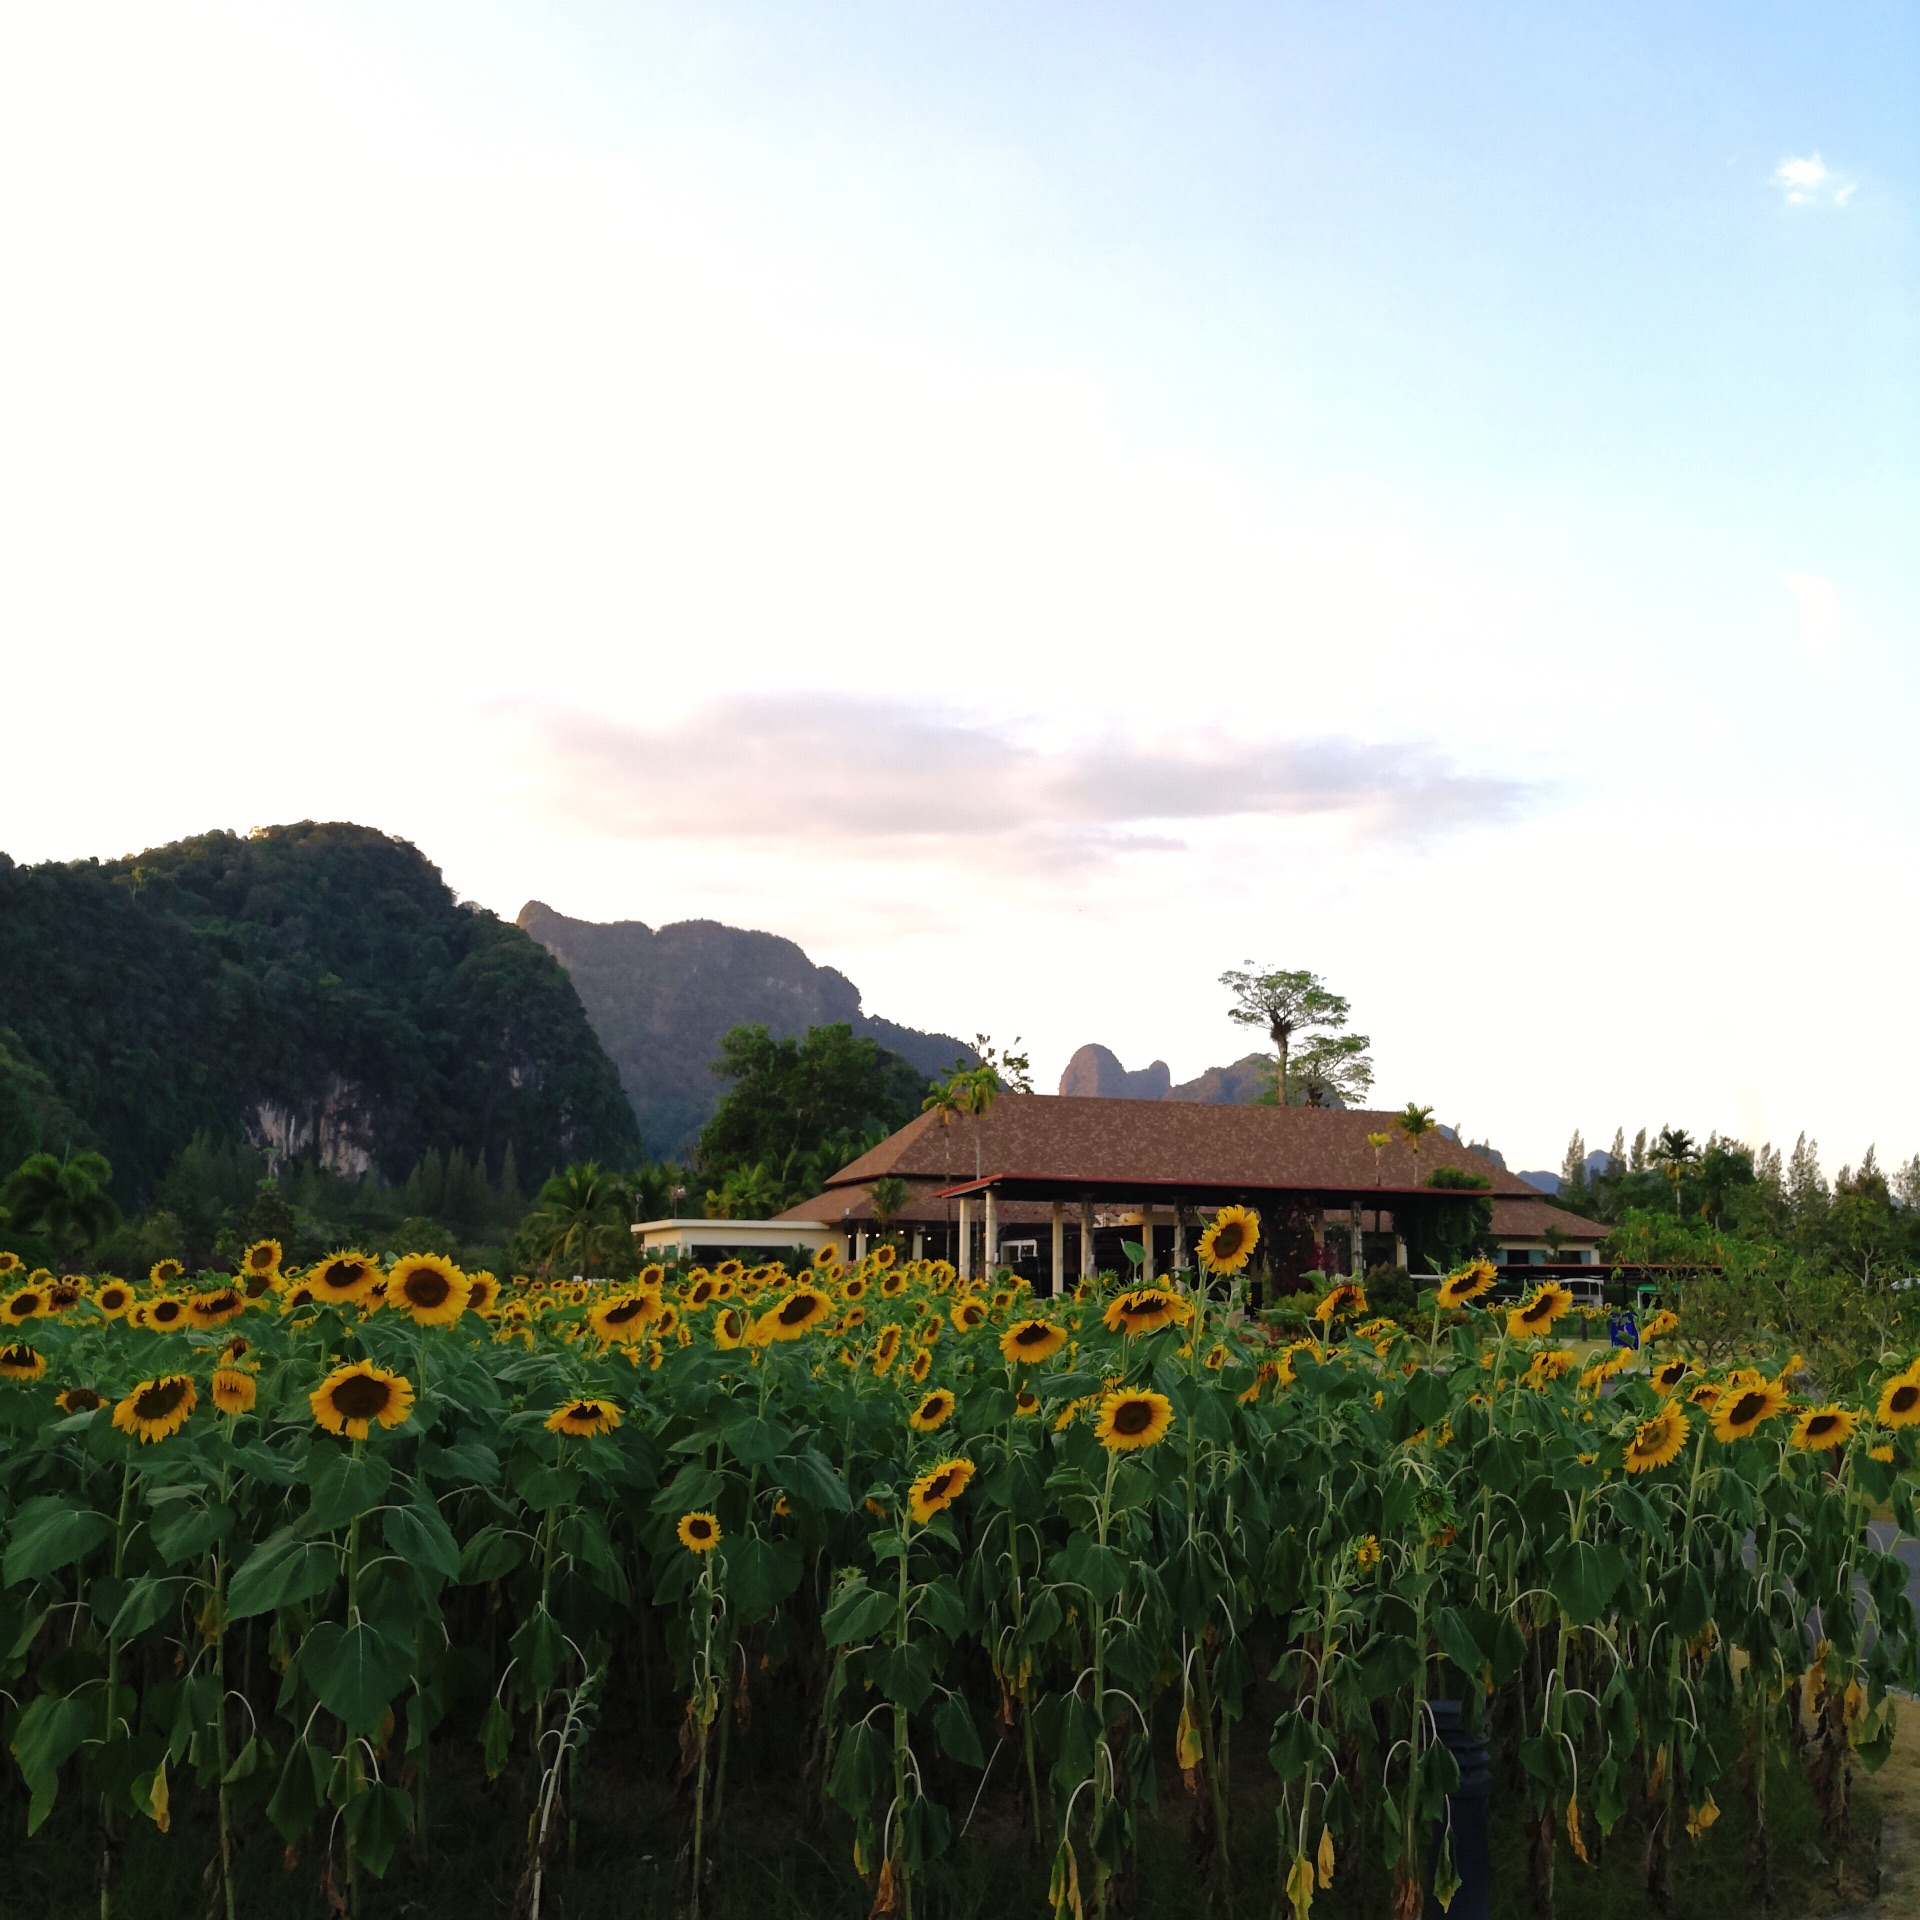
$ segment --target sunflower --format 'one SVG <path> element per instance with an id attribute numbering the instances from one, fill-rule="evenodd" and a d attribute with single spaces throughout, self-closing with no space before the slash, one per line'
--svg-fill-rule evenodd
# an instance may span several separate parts
<path id="1" fill-rule="evenodd" d="M 25 1264 L 19 1255 L 9 1250 L 0 1249 L 0 1280 L 4 1280 L 21 1271 Z"/>
<path id="2" fill-rule="evenodd" d="M 1132 1289 L 1116 1296 L 1105 1309 L 1103 1321 L 1108 1331 L 1145 1335 L 1184 1321 L 1190 1310 L 1186 1301 L 1166 1289 L 1146 1287 Z"/>
<path id="3" fill-rule="evenodd" d="M 1692 1362 L 1684 1358 L 1676 1358 L 1663 1363 L 1651 1371 L 1649 1381 L 1656 1393 L 1664 1396 L 1672 1392 L 1693 1370 Z"/>
<path id="4" fill-rule="evenodd" d="M 895 1298 L 903 1294 L 909 1282 L 910 1277 L 904 1269 L 895 1268 L 887 1271 L 881 1275 L 879 1282 L 879 1291 L 884 1298 Z"/>
<path id="5" fill-rule="evenodd" d="M 702 1272 L 688 1282 L 681 1292 L 681 1302 L 688 1312 L 700 1312 L 715 1299 L 720 1284 L 712 1275 Z"/>
<path id="6" fill-rule="evenodd" d="M 1661 1310 L 1653 1315 L 1640 1333 L 1642 1344 L 1661 1339 L 1677 1330 L 1680 1324 L 1678 1315 L 1669 1310 Z"/>
<path id="7" fill-rule="evenodd" d="M 955 1409 L 955 1397 L 948 1389 L 940 1388 L 929 1392 L 910 1416 L 909 1424 L 915 1431 L 931 1432 L 943 1425 L 952 1415 Z"/>
<path id="8" fill-rule="evenodd" d="M 873 1266 L 883 1271 L 894 1266 L 897 1258 L 897 1252 L 894 1246 L 889 1243 L 883 1243 L 873 1250 L 870 1256 Z"/>
<path id="9" fill-rule="evenodd" d="M 1692 1404 L 1705 1410 L 1713 1407 L 1722 1395 L 1723 1389 L 1719 1384 L 1703 1381 L 1691 1389 L 1686 1397 Z"/>
<path id="10" fill-rule="evenodd" d="M 1591 1365 L 1582 1373 L 1580 1383 L 1583 1390 L 1589 1393 L 1597 1392 L 1602 1383 L 1622 1371 L 1629 1363 L 1632 1357 L 1630 1348 L 1614 1348 L 1605 1356 Z"/>
<path id="11" fill-rule="evenodd" d="M 975 1472 L 974 1463 L 963 1458 L 952 1458 L 939 1463 L 912 1483 L 909 1493 L 909 1511 L 913 1522 L 923 1525 L 954 1502 L 965 1489 Z"/>
<path id="12" fill-rule="evenodd" d="M 1367 1313 L 1368 1305 L 1363 1288 L 1357 1282 L 1346 1280 L 1338 1282 L 1318 1304 L 1312 1316 L 1328 1326 L 1333 1319 L 1342 1315 L 1358 1316 Z"/>
<path id="13" fill-rule="evenodd" d="M 1725 1393 L 1714 1409 L 1712 1414 L 1714 1432 L 1720 1440 L 1728 1442 L 1745 1437 L 1755 1431 L 1760 1424 L 1778 1414 L 1786 1407 L 1789 1397 L 1785 1388 L 1773 1381 Z"/>
<path id="14" fill-rule="evenodd" d="M 746 1273 L 743 1263 L 736 1259 L 729 1259 L 721 1263 L 715 1271 L 719 1279 L 736 1286 L 742 1281 Z"/>
<path id="15" fill-rule="evenodd" d="M 49 1307 L 48 1295 L 36 1286 L 26 1286 L 10 1292 L 0 1310 L 0 1322 L 12 1326 L 20 1326 L 46 1313 Z"/>
<path id="16" fill-rule="evenodd" d="M 1102 1445 L 1114 1451 L 1143 1449 L 1159 1444 L 1168 1434 L 1174 1417 L 1170 1401 L 1156 1390 L 1114 1390 L 1101 1398 L 1094 1435 Z"/>
<path id="17" fill-rule="evenodd" d="M 496 1308 L 500 1294 L 500 1282 L 492 1272 L 482 1269 L 466 1276 L 469 1283 L 467 1309 L 481 1315 L 487 1315 Z"/>
<path id="18" fill-rule="evenodd" d="M 908 1377 L 916 1384 L 923 1384 L 931 1372 L 932 1356 L 930 1351 L 923 1347 L 916 1351 L 907 1368 Z"/>
<path id="19" fill-rule="evenodd" d="M 91 1411 L 105 1404 L 103 1396 L 91 1388 L 84 1386 L 76 1386 L 63 1390 L 56 1398 L 56 1405 L 59 1411 L 68 1415 Z"/>
<path id="20" fill-rule="evenodd" d="M 453 1262 L 440 1254 L 430 1252 L 407 1254 L 391 1268 L 384 1292 L 388 1307 L 407 1313 L 418 1326 L 442 1326 L 456 1323 L 470 1302 L 473 1287 L 465 1274 Z"/>
<path id="21" fill-rule="evenodd" d="M 1558 1281 L 1549 1281 L 1533 1293 L 1525 1302 L 1509 1311 L 1507 1318 L 1508 1337 L 1523 1338 L 1548 1331 L 1554 1321 L 1572 1308 L 1575 1301 L 1570 1289 Z"/>
<path id="22" fill-rule="evenodd" d="M 34 1348 L 23 1343 L 0 1346 L 0 1378 L 28 1381 L 40 1378 L 46 1371 L 46 1359 Z"/>
<path id="23" fill-rule="evenodd" d="M 1212 1221 L 1201 1233 L 1196 1249 L 1199 1265 L 1210 1274 L 1235 1275 L 1246 1266 L 1259 1240 L 1260 1228 L 1258 1214 L 1244 1206 L 1231 1205 L 1220 1208 Z"/>
<path id="24" fill-rule="evenodd" d="M 355 1440 L 366 1439 L 374 1422 L 389 1429 L 405 1423 L 410 1416 L 414 1395 L 409 1379 L 363 1361 L 336 1368 L 309 1397 L 314 1420 L 325 1430 Z"/>
<path id="25" fill-rule="evenodd" d="M 184 1264 L 178 1259 L 167 1257 L 156 1261 L 150 1268 L 148 1278 L 150 1285 L 161 1290 L 168 1289 L 185 1276 Z"/>
<path id="26" fill-rule="evenodd" d="M 1490 1261 L 1476 1260 L 1450 1273 L 1436 1289 L 1437 1304 L 1444 1309 L 1456 1309 L 1481 1296 L 1495 1284 L 1498 1272 Z"/>
<path id="27" fill-rule="evenodd" d="M 916 1343 L 924 1347 L 931 1347 L 940 1340 L 945 1323 L 937 1312 L 927 1315 L 920 1326 L 916 1329 L 913 1337 Z"/>
<path id="28" fill-rule="evenodd" d="M 185 1302 L 188 1320 L 196 1327 L 210 1330 L 244 1314 L 246 1301 L 236 1287 L 227 1286 L 216 1290 L 190 1295 Z"/>
<path id="29" fill-rule="evenodd" d="M 1381 1564 L 1382 1552 L 1376 1535 L 1368 1534 L 1354 1544 L 1354 1559 L 1356 1567 L 1361 1572 L 1371 1572 Z"/>
<path id="30" fill-rule="evenodd" d="M 63 1314 L 83 1297 L 86 1287 L 85 1276 L 67 1275 L 47 1289 L 49 1313 Z"/>
<path id="31" fill-rule="evenodd" d="M 592 1307 L 587 1314 L 588 1325 L 603 1344 L 635 1345 L 645 1338 L 651 1323 L 659 1316 L 663 1303 L 658 1293 L 643 1290 L 616 1295 Z"/>
<path id="32" fill-rule="evenodd" d="M 738 1349 L 746 1340 L 751 1326 L 743 1309 L 736 1307 L 724 1307 L 715 1314 L 713 1330 L 715 1344 L 722 1352 Z"/>
<path id="33" fill-rule="evenodd" d="M 193 1380 L 181 1373 L 142 1382 L 116 1405 L 112 1418 L 113 1427 L 135 1436 L 143 1444 L 163 1440 L 184 1426 L 198 1401 Z"/>
<path id="34" fill-rule="evenodd" d="M 989 1313 L 988 1303 L 977 1296 L 968 1296 L 954 1303 L 950 1311 L 951 1321 L 957 1331 L 968 1332 L 975 1330 L 987 1320 Z"/>
<path id="35" fill-rule="evenodd" d="M 1920 1378 L 1912 1368 L 1888 1380 L 1883 1388 L 1876 1411 L 1876 1417 L 1879 1423 L 1892 1429 L 1920 1424 Z"/>
<path id="36" fill-rule="evenodd" d="M 315 1300 L 332 1304 L 349 1304 L 363 1301 L 376 1291 L 380 1283 L 380 1272 L 376 1262 L 357 1250 L 336 1252 L 314 1266 L 305 1278 Z"/>
<path id="37" fill-rule="evenodd" d="M 1576 1356 L 1571 1349 L 1553 1349 L 1536 1354 L 1529 1368 L 1527 1377 L 1530 1383 L 1539 1386 L 1562 1379 L 1576 1363 Z"/>
<path id="38" fill-rule="evenodd" d="M 783 1342 L 797 1340 L 808 1330 L 826 1318 L 832 1312 L 832 1299 L 828 1293 L 814 1286 L 802 1285 L 796 1287 L 782 1300 L 762 1317 L 773 1340 Z"/>
<path id="39" fill-rule="evenodd" d="M 1008 1363 L 1037 1363 L 1052 1357 L 1065 1344 L 1066 1335 L 1064 1330 L 1044 1319 L 1028 1318 L 1015 1323 L 999 1339 L 999 1350 Z"/>
<path id="40" fill-rule="evenodd" d="M 677 1536 L 683 1546 L 696 1555 L 711 1553 L 722 1538 L 722 1530 L 716 1517 L 711 1512 L 695 1511 L 683 1515 L 676 1528 Z"/>
<path id="41" fill-rule="evenodd" d="M 588 1437 L 607 1434 L 621 1426 L 621 1415 L 613 1402 L 600 1398 L 582 1398 L 565 1403 L 551 1414 L 544 1423 L 547 1431 L 570 1436 Z"/>
<path id="42" fill-rule="evenodd" d="M 252 1412 L 256 1401 L 256 1384 L 250 1373 L 237 1367 L 219 1366 L 213 1372 L 211 1380 L 211 1395 L 214 1405 L 221 1413 L 236 1416 Z"/>
<path id="43" fill-rule="evenodd" d="M 1623 1465 L 1628 1473 L 1645 1472 L 1666 1465 L 1680 1453 L 1689 1434 L 1689 1424 L 1686 1416 L 1677 1403 L 1669 1403 L 1650 1419 L 1639 1424 L 1624 1450 Z"/>
<path id="44" fill-rule="evenodd" d="M 884 1377 L 897 1354 L 901 1339 L 901 1328 L 897 1325 L 888 1325 L 881 1330 L 873 1349 L 872 1363 L 874 1374 Z"/>
<path id="45" fill-rule="evenodd" d="M 1814 1451 L 1845 1445 L 1852 1437 L 1858 1425 L 1860 1415 L 1836 1404 L 1804 1411 L 1796 1421 L 1790 1437 L 1793 1445 L 1803 1450 Z"/>
<path id="46" fill-rule="evenodd" d="M 270 1275 L 278 1270 L 283 1257 L 283 1249 L 278 1239 L 262 1238 L 249 1245 L 242 1256 L 241 1268 L 244 1273 Z"/>
<path id="47" fill-rule="evenodd" d="M 163 1295 L 144 1304 L 142 1324 L 159 1331 L 169 1331 L 186 1323 L 187 1317 L 185 1302 L 173 1295 Z"/>
<path id="48" fill-rule="evenodd" d="M 1028 1390 L 1022 1389 L 1016 1392 L 1015 1401 L 1015 1412 L 1018 1417 L 1029 1417 L 1041 1411 L 1041 1404 L 1036 1394 Z"/>

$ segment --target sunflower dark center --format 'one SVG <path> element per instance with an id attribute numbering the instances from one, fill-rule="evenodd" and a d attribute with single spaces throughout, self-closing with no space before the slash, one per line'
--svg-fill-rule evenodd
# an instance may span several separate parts
<path id="1" fill-rule="evenodd" d="M 354 1374 L 337 1384 L 331 1395 L 332 1405 L 342 1417 L 352 1420 L 372 1419 L 385 1411 L 392 1397 L 392 1389 L 389 1383 L 365 1374 Z"/>
<path id="2" fill-rule="evenodd" d="M 29 1291 L 16 1296 L 9 1302 L 9 1311 L 17 1317 L 27 1317 L 36 1311 L 40 1303 L 37 1293 Z"/>
<path id="3" fill-rule="evenodd" d="M 358 1285 L 367 1271 L 362 1263 L 351 1261 L 335 1261 L 323 1267 L 318 1277 L 320 1285 L 341 1291 L 346 1291 Z"/>
<path id="4" fill-rule="evenodd" d="M 1215 1238 L 1213 1251 L 1216 1257 L 1230 1257 L 1237 1252 L 1244 1237 L 1244 1230 L 1239 1223 L 1229 1223 L 1219 1229 Z"/>
<path id="5" fill-rule="evenodd" d="M 157 1321 L 165 1323 L 175 1320 L 181 1316 L 183 1309 L 179 1302 L 171 1300 L 156 1302 L 152 1310 L 152 1317 Z"/>
<path id="6" fill-rule="evenodd" d="M 24 1345 L 11 1346 L 0 1350 L 0 1363 L 10 1367 L 31 1367 L 36 1356 L 33 1349 Z"/>
<path id="7" fill-rule="evenodd" d="M 617 1326 L 624 1325 L 645 1312 L 648 1302 L 643 1296 L 621 1302 L 610 1308 L 604 1316 L 607 1324 Z"/>
<path id="8" fill-rule="evenodd" d="M 1890 1404 L 1893 1411 L 1902 1414 L 1912 1411 L 1920 1401 L 1920 1386 L 1908 1384 L 1898 1387 L 1892 1396 Z"/>
<path id="9" fill-rule="evenodd" d="M 136 1397 L 134 1408 L 135 1417 L 153 1422 L 168 1417 L 182 1404 L 190 1384 L 183 1378 L 176 1377 L 161 1381 L 147 1388 Z"/>
<path id="10" fill-rule="evenodd" d="M 953 1485 L 956 1475 L 950 1470 L 938 1474 L 929 1481 L 926 1491 L 926 1497 L 930 1500 L 947 1498 Z"/>
<path id="11" fill-rule="evenodd" d="M 936 1394 L 929 1397 L 923 1410 L 926 1417 L 933 1418 L 942 1416 L 945 1412 L 948 1404 L 944 1395 Z"/>
<path id="12" fill-rule="evenodd" d="M 691 1535 L 697 1539 L 705 1539 L 710 1537 L 712 1530 L 710 1523 L 703 1519 L 691 1519 L 688 1524 L 688 1529 Z"/>
<path id="13" fill-rule="evenodd" d="M 1051 1330 L 1046 1324 L 1038 1322 L 1028 1322 L 1015 1333 L 1015 1345 L 1032 1346 L 1044 1344 L 1050 1336 Z"/>
<path id="14" fill-rule="evenodd" d="M 782 1325 L 788 1326 L 803 1325 L 814 1316 L 820 1304 L 818 1296 L 800 1292 L 789 1298 L 780 1308 L 778 1317 Z"/>
<path id="15" fill-rule="evenodd" d="M 94 1409 L 103 1404 L 103 1397 L 94 1390 L 84 1387 L 78 1387 L 69 1390 L 66 1396 L 66 1403 L 72 1411 L 82 1411 Z"/>
<path id="16" fill-rule="evenodd" d="M 1735 1404 L 1728 1417 L 1729 1423 L 1736 1426 L 1749 1424 L 1757 1420 L 1768 1404 L 1765 1394 L 1755 1391 L 1750 1391 L 1743 1394 Z"/>
<path id="17" fill-rule="evenodd" d="M 239 1295 L 230 1288 L 210 1295 L 200 1296 L 193 1303 L 196 1311 L 209 1315 L 225 1313 L 239 1307 L 242 1303 Z"/>
<path id="18" fill-rule="evenodd" d="M 452 1287 L 445 1275 L 433 1268 L 415 1268 L 408 1273 L 403 1283 L 403 1290 L 408 1300 L 415 1306 L 431 1309 L 442 1306 L 451 1295 Z"/>
<path id="19" fill-rule="evenodd" d="M 578 1423 L 590 1423 L 599 1419 L 600 1409 L 596 1403 L 591 1401 L 581 1401 L 574 1404 L 568 1411 L 567 1418 Z"/>
<path id="20" fill-rule="evenodd" d="M 1112 1427 L 1115 1432 L 1130 1437 L 1146 1432 L 1153 1422 L 1154 1410 L 1151 1404 L 1143 1399 L 1131 1399 L 1122 1403 L 1113 1416 Z"/>
<path id="21" fill-rule="evenodd" d="M 1822 1437 L 1840 1424 L 1838 1417 L 1830 1414 L 1816 1414 L 1809 1419 L 1807 1430 L 1808 1436 L 1814 1438 Z"/>

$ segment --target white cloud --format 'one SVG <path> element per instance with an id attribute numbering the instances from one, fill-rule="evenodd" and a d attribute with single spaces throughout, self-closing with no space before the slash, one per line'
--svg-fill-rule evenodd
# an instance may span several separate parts
<path id="1" fill-rule="evenodd" d="M 1797 205 L 1827 204 L 1844 207 L 1857 192 L 1858 182 L 1829 168 L 1817 152 L 1802 156 L 1790 156 L 1781 162 L 1772 176 L 1772 181 L 1783 193 L 1788 204 Z"/>

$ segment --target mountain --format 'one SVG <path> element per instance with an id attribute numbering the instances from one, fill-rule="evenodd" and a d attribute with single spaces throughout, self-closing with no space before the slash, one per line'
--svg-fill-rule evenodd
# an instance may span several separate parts
<path id="1" fill-rule="evenodd" d="M 1564 1183 L 1560 1173 L 1545 1171 L 1522 1171 L 1518 1176 L 1547 1195 L 1558 1196 Z M 1583 1163 L 1585 1176 L 1588 1183 L 1607 1173 L 1612 1165 L 1612 1155 L 1605 1150 L 1595 1150 L 1587 1154 Z"/>
<path id="2" fill-rule="evenodd" d="M 585 1156 L 630 1165 L 640 1154 L 635 1120 L 566 973 L 534 940 L 489 912 L 457 900 L 436 869 L 411 845 L 362 826 L 305 822 L 238 835 L 217 832 L 119 860 L 19 866 L 0 854 L 0 1031 L 0 1076 L 19 1064 L 4 1111 L 39 1115 L 46 1146 L 96 1145 L 109 1155 L 124 1199 L 141 1202 L 162 1170 L 196 1134 L 251 1143 L 275 1163 L 310 1155 L 336 1173 L 403 1179 L 431 1146 L 497 1168 L 511 1146 L 522 1179 Z"/>
<path id="3" fill-rule="evenodd" d="M 1264 1054 L 1252 1053 L 1227 1066 L 1210 1068 L 1192 1081 L 1173 1085 L 1167 1063 L 1157 1060 L 1144 1069 L 1128 1071 L 1110 1050 L 1096 1043 L 1083 1046 L 1072 1056 L 1062 1074 L 1058 1089 L 1061 1096 L 1183 1101 L 1205 1104 L 1253 1104 L 1273 1086 L 1274 1062 Z"/>
<path id="4" fill-rule="evenodd" d="M 599 923 L 571 919 L 534 900 L 519 913 L 516 923 L 563 964 L 628 1096 L 649 1151 L 660 1156 L 684 1153 L 716 1106 L 722 1089 L 711 1069 L 722 1035 L 737 1024 L 763 1024 L 777 1037 L 802 1035 L 811 1027 L 843 1023 L 901 1058 L 930 1079 L 975 1056 L 954 1036 L 926 1033 L 863 1013 L 859 988 L 835 969 L 815 965 L 794 941 L 701 919 L 652 928 L 638 921 Z"/>

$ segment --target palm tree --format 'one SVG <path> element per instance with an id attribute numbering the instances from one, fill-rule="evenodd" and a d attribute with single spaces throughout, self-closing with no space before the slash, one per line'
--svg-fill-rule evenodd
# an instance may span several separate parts
<path id="1" fill-rule="evenodd" d="M 590 1161 L 576 1164 L 550 1177 L 542 1186 L 533 1209 L 522 1222 L 515 1237 L 527 1257 L 549 1271 L 565 1269 L 582 1272 L 607 1263 L 629 1229 L 622 1179 Z"/>
<path id="2" fill-rule="evenodd" d="M 1391 1142 L 1392 1136 L 1391 1132 L 1369 1133 L 1366 1137 L 1366 1142 L 1373 1151 L 1376 1164 L 1376 1187 L 1381 1185 L 1381 1153 Z"/>
<path id="3" fill-rule="evenodd" d="M 29 1156 L 7 1180 L 0 1196 L 17 1231 L 42 1233 L 60 1252 L 77 1252 L 96 1244 L 120 1224 L 120 1210 L 107 1190 L 111 1177 L 111 1164 L 98 1152 L 82 1152 L 63 1161 L 47 1151 Z"/>
<path id="4" fill-rule="evenodd" d="M 1698 1149 L 1686 1130 L 1668 1127 L 1662 1129 L 1653 1149 L 1652 1160 L 1665 1174 L 1674 1190 L 1676 1218 L 1681 1212 L 1680 1191 L 1683 1178 L 1699 1160 Z"/>
<path id="5" fill-rule="evenodd" d="M 1432 1106 L 1422 1106 L 1410 1101 L 1405 1109 L 1395 1117 L 1394 1127 L 1406 1137 L 1414 1157 L 1416 1181 L 1418 1185 L 1418 1160 L 1421 1139 L 1437 1129 L 1437 1123 L 1432 1119 Z"/>

